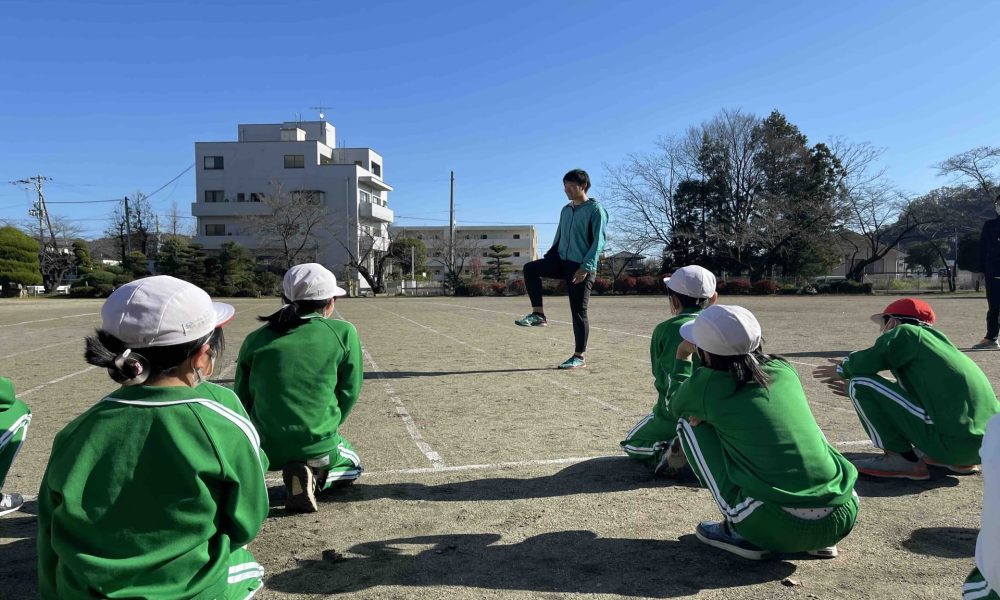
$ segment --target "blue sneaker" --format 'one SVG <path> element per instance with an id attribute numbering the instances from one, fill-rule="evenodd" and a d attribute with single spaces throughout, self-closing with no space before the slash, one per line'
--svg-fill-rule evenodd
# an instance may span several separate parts
<path id="1" fill-rule="evenodd" d="M 737 533 L 727 521 L 716 522 L 708 521 L 703 521 L 697 527 L 695 532 L 698 539 L 704 543 L 751 560 L 759 560 L 769 555 L 769 551 L 762 549 L 751 543 Z"/>
<path id="2" fill-rule="evenodd" d="M 562 363 L 557 367 L 560 369 L 573 369 L 582 368 L 586 366 L 584 358 L 576 355 L 574 355 Z"/>
<path id="3" fill-rule="evenodd" d="M 15 493 L 0 493 L 0 516 L 8 514 L 18 510 L 24 505 L 24 500 L 21 494 Z"/>
<path id="4" fill-rule="evenodd" d="M 548 325 L 547 321 L 544 317 L 540 316 L 535 313 L 531 313 L 522 318 L 514 321 L 516 325 L 527 327 L 544 327 Z"/>

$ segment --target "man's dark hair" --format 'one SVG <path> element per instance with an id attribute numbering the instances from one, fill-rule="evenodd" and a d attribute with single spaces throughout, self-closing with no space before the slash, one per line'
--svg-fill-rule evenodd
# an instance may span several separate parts
<path id="1" fill-rule="evenodd" d="M 709 306 L 710 298 L 697 298 L 681 294 L 668 287 L 667 288 L 667 293 L 668 297 L 676 298 L 680 304 L 682 308 L 696 308 L 703 309 Z"/>
<path id="2" fill-rule="evenodd" d="M 585 191 L 589 191 L 591 185 L 589 176 L 587 172 L 581 169 L 573 169 L 565 174 L 563 178 L 563 183 L 567 182 L 574 183 L 582 187 Z"/>

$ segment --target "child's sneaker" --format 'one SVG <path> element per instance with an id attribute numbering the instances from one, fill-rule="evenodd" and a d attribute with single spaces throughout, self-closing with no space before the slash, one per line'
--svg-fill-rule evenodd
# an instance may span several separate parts
<path id="1" fill-rule="evenodd" d="M 576 355 L 574 355 L 562 363 L 557 367 L 560 369 L 571 369 L 582 368 L 586 366 L 584 358 Z"/>
<path id="2" fill-rule="evenodd" d="M 897 453 L 886 452 L 882 455 L 851 461 L 859 472 L 870 476 L 882 478 L 898 478 L 914 480 L 929 480 L 930 476 L 926 463 L 922 460 L 912 462 Z"/>
<path id="3" fill-rule="evenodd" d="M 814 557 L 820 558 L 824 558 L 829 559 L 837 557 L 839 553 L 836 545 L 827 547 L 808 551 L 807 554 Z"/>
<path id="4" fill-rule="evenodd" d="M 24 500 L 21 494 L 17 493 L 0 493 L 0 516 L 2 516 L 19 510 L 24 504 Z"/>
<path id="5" fill-rule="evenodd" d="M 970 475 L 978 473 L 981 471 L 981 466 L 976 464 L 966 465 L 957 465 L 947 464 L 927 456 L 923 456 L 924 462 L 929 466 L 947 469 L 953 473 L 963 475 Z"/>
<path id="6" fill-rule="evenodd" d="M 727 521 L 716 522 L 708 521 L 702 521 L 696 528 L 695 532 L 698 539 L 704 543 L 751 560 L 759 560 L 770 555 L 769 551 L 760 548 L 745 539 L 734 530 Z"/>
<path id="7" fill-rule="evenodd" d="M 654 475 L 664 476 L 669 478 L 677 476 L 688 469 L 688 463 L 679 440 L 675 438 L 672 442 L 662 453 L 661 457 L 654 470 Z"/>
<path id="8" fill-rule="evenodd" d="M 547 319 L 533 312 L 524 317 L 514 321 L 516 325 L 527 327 L 542 327 L 547 326 Z"/>
<path id="9" fill-rule="evenodd" d="M 285 509 L 291 512 L 304 513 L 317 512 L 318 508 L 315 496 L 315 484 L 312 469 L 303 463 L 295 462 L 286 465 L 283 469 L 283 479 L 287 492 L 287 497 L 285 503 Z"/>

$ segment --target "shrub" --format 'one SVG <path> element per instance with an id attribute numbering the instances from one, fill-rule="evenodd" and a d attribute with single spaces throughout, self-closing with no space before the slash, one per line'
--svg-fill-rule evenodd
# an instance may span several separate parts
<path id="1" fill-rule="evenodd" d="M 507 290 L 507 284 L 504 282 L 493 282 L 490 286 L 493 295 L 500 296 L 504 296 Z"/>
<path id="2" fill-rule="evenodd" d="M 717 291 L 722 295 L 735 295 L 748 294 L 750 290 L 750 282 L 746 279 L 730 279 L 717 283 Z"/>
<path id="3" fill-rule="evenodd" d="M 127 273 L 123 273 L 115 276 L 112 283 L 116 286 L 120 286 L 129 283 L 135 279 L 132 274 Z"/>
<path id="4" fill-rule="evenodd" d="M 542 291 L 543 295 L 561 295 L 565 294 L 565 282 L 561 280 L 557 282 L 557 281 L 549 279 L 542 279 Z"/>
<path id="5" fill-rule="evenodd" d="M 778 295 L 795 295 L 801 293 L 801 289 L 793 285 L 785 284 L 780 286 L 778 290 Z"/>
<path id="6" fill-rule="evenodd" d="M 773 295 L 779 292 L 779 286 L 774 281 L 767 279 L 762 279 L 751 284 L 750 293 L 754 295 Z"/>
<path id="7" fill-rule="evenodd" d="M 461 281 L 454 285 L 454 294 L 457 296 L 469 296 L 469 282 Z"/>
<path id="8" fill-rule="evenodd" d="M 93 297 L 95 293 L 95 289 L 93 287 L 84 285 L 85 286 L 72 286 L 70 290 L 70 296 L 76 298 L 86 298 Z"/>
<path id="9" fill-rule="evenodd" d="M 468 295 L 477 297 L 480 296 L 486 296 L 488 293 L 490 288 L 487 284 L 480 282 L 476 282 L 468 285 Z"/>
<path id="10" fill-rule="evenodd" d="M 614 283 L 614 291 L 622 293 L 629 293 L 635 291 L 637 283 L 636 277 L 624 275 L 617 278 Z"/>
<path id="11" fill-rule="evenodd" d="M 232 297 L 236 295 L 238 291 L 238 287 L 231 285 L 222 285 L 217 288 L 216 295 L 223 297 Z"/>
<path id="12" fill-rule="evenodd" d="M 112 272 L 103 270 L 94 271 L 86 275 L 86 281 L 88 286 L 94 286 L 98 284 L 113 284 L 116 277 L 116 274 Z"/>
<path id="13" fill-rule="evenodd" d="M 604 294 L 610 291 L 612 286 L 612 281 L 607 278 L 596 278 L 593 284 L 592 289 L 593 293 L 600 294 Z"/>
<path id="14" fill-rule="evenodd" d="M 662 283 L 662 279 L 652 276 L 642 276 L 636 279 L 636 291 L 641 294 L 658 294 L 665 293 L 665 287 Z"/>
<path id="15" fill-rule="evenodd" d="M 207 286 L 202 286 L 202 288 L 209 296 L 213 296 L 213 297 L 217 295 L 217 291 L 215 287 L 213 286 L 209 286 L 205 285 Z"/>
<path id="16" fill-rule="evenodd" d="M 106 284 L 102 283 L 94 286 L 94 297 L 109 297 L 114 290 L 114 286 L 111 284 Z"/>
<path id="17" fill-rule="evenodd" d="M 523 279 L 515 279 L 510 282 L 507 286 L 507 293 L 514 295 L 524 295 L 526 292 L 526 288 L 525 283 Z"/>
<path id="18" fill-rule="evenodd" d="M 243 287 L 238 289 L 234 295 L 236 297 L 261 297 L 261 292 L 251 287 Z"/>
<path id="19" fill-rule="evenodd" d="M 817 292 L 823 294 L 873 294 L 873 284 L 869 282 L 858 282 L 850 280 L 838 280 L 815 284 Z"/>

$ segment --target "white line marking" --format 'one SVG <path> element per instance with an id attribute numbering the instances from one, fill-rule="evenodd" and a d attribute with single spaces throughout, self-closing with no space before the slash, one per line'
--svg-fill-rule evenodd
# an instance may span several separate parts
<path id="1" fill-rule="evenodd" d="M 28 321 L 10 324 L 0 325 L 0 328 L 4 328 L 11 327 L 28 324 L 45 322 L 58 320 L 61 319 L 67 319 L 80 317 L 87 316 L 92 316 L 100 313 L 84 313 L 81 314 L 50 318 L 31 321 Z"/>
<path id="2" fill-rule="evenodd" d="M 28 390 L 16 394 L 20 399 L 48 386 L 88 372 L 98 368 L 97 366 L 91 366 L 87 368 L 61 377 L 42 384 Z"/>
<path id="3" fill-rule="evenodd" d="M 785 360 L 790 363 L 795 364 L 807 366 L 815 368 L 821 366 L 819 365 L 791 360 L 786 358 Z"/>
<path id="4" fill-rule="evenodd" d="M 547 377 L 536 371 L 529 371 L 531 375 L 540 377 L 554 385 L 594 402 L 607 409 L 625 415 L 633 414 L 614 405 L 597 398 L 593 397 L 550 377 Z M 430 327 L 417 322 L 399 314 L 380 307 L 374 307 L 378 310 L 386 312 L 420 327 L 481 353 L 486 354 L 486 351 L 454 337 L 440 332 Z M 502 362 L 513 368 L 522 368 L 515 364 L 506 360 L 497 358 Z"/>
<path id="5" fill-rule="evenodd" d="M 440 456 L 424 439 L 420 433 L 418 428 L 405 406 L 399 398 L 391 384 L 384 376 L 382 372 L 371 356 L 367 349 L 362 348 L 363 355 L 369 362 L 385 388 L 387 395 L 395 405 L 397 414 L 402 420 L 412 440 L 433 466 L 432 469 L 439 470 L 447 466 Z"/>
<path id="6" fill-rule="evenodd" d="M 79 343 L 79 340 L 72 340 L 70 341 L 62 342 L 48 345 L 18 352 L 4 356 L 0 356 L 0 360 L 13 358 L 22 355 L 55 347 L 64 345 L 71 344 Z"/>

